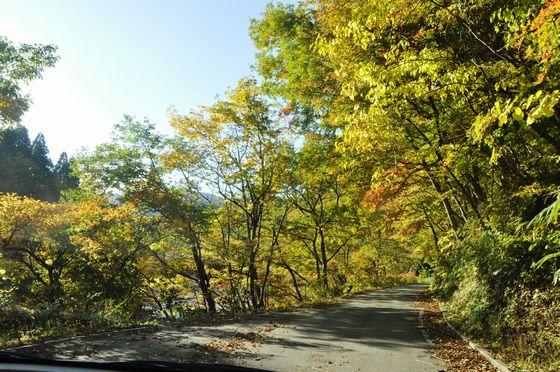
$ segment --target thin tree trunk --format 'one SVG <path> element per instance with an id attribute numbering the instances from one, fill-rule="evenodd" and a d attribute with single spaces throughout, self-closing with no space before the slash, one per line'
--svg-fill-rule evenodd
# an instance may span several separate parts
<path id="1" fill-rule="evenodd" d="M 200 288 L 204 299 L 207 306 L 207 311 L 213 315 L 216 311 L 216 307 L 213 295 L 210 289 L 210 283 L 209 278 L 206 271 L 204 263 L 201 256 L 201 249 L 199 241 L 196 238 L 192 247 L 193 258 L 197 269 L 198 284 Z"/>
<path id="2" fill-rule="evenodd" d="M 322 259 L 322 282 L 323 288 L 327 290 L 329 289 L 328 282 L 328 262 L 326 249 L 326 245 L 323 231 L 320 228 L 319 232 L 320 238 L 320 247 Z"/>

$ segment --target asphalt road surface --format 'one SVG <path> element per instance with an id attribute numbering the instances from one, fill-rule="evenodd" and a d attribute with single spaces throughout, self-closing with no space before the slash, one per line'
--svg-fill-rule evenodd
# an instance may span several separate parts
<path id="1" fill-rule="evenodd" d="M 337 304 L 326 305 L 316 308 L 251 316 L 250 318 L 217 325 L 170 327 L 111 333 L 62 340 L 17 349 L 18 352 L 57 359 L 122 361 L 127 360 L 164 360 L 182 362 L 190 361 L 227 363 L 278 371 L 440 371 L 444 369 L 442 361 L 434 358 L 428 351 L 430 344 L 419 329 L 419 311 L 411 306 L 417 293 L 423 289 L 423 285 L 411 285 L 406 287 L 383 289 L 360 295 Z"/>

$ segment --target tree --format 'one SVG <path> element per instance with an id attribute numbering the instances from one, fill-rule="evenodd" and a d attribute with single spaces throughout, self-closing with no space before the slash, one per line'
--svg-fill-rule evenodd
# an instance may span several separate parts
<path id="1" fill-rule="evenodd" d="M 97 194 L 105 195 L 110 199 L 132 202 L 147 213 L 160 215 L 181 239 L 182 243 L 190 249 L 195 267 L 193 272 L 189 266 L 180 268 L 169 263 L 155 252 L 157 258 L 167 269 L 196 282 L 201 289 L 208 311 L 212 313 L 216 311 L 215 303 L 210 285 L 210 280 L 202 254 L 202 241 L 201 236 L 205 231 L 207 223 L 208 205 L 204 205 L 190 183 L 183 185 L 175 185 L 169 182 L 170 171 L 163 161 L 167 140 L 155 132 L 154 125 L 146 120 L 140 123 L 127 115 L 122 123 L 115 127 L 114 139 L 112 143 L 100 145 L 93 154 L 77 159 L 83 188 L 92 190 Z"/>
<path id="2" fill-rule="evenodd" d="M 36 166 L 33 175 L 35 186 L 35 191 L 33 195 L 36 198 L 44 200 L 54 201 L 57 197 L 57 193 L 54 175 L 53 165 L 48 155 L 49 151 L 47 147 L 46 142 L 42 133 L 39 133 L 32 143 L 31 148 L 31 158 Z"/>
<path id="3" fill-rule="evenodd" d="M 21 117 L 28 109 L 31 101 L 30 97 L 21 92 L 21 85 L 40 77 L 45 68 L 52 67 L 58 59 L 56 55 L 56 47 L 52 45 L 28 44 L 15 45 L 4 37 L 0 37 L 0 170 L 4 176 L 0 186 L 0 191 L 7 192 L 14 192 L 47 200 L 54 200 L 58 198 L 58 192 L 54 188 L 52 176 L 52 165 L 48 156 L 48 151 L 43 135 L 39 134 L 32 144 L 29 143 L 27 130 L 19 124 Z"/>
<path id="4" fill-rule="evenodd" d="M 227 98 L 201 112 L 193 112 L 187 115 L 175 115 L 172 120 L 172 124 L 179 133 L 179 141 L 171 160 L 176 168 L 186 176 L 188 168 L 198 169 L 195 176 L 204 181 L 211 190 L 222 197 L 231 210 L 239 217 L 242 228 L 239 235 L 244 247 L 244 255 L 240 271 L 246 270 L 251 304 L 254 309 L 261 309 L 264 305 L 263 291 L 268 277 L 260 277 L 258 265 L 264 249 L 263 227 L 279 190 L 279 180 L 282 174 L 283 154 L 288 145 L 282 136 L 282 122 L 273 120 L 272 108 L 266 100 L 259 95 L 259 88 L 253 79 L 245 79 L 240 81 L 237 87 L 228 93 Z M 274 236 L 268 243 L 274 245 L 278 236 Z"/>
<path id="5" fill-rule="evenodd" d="M 270 6 L 262 18 L 252 23 L 252 36 L 258 49 L 257 66 L 271 92 L 291 105 L 299 104 L 313 112 L 320 127 L 333 129 L 337 136 L 336 148 L 341 154 L 341 167 L 351 173 L 359 183 L 366 180 L 371 188 L 361 199 L 379 222 L 380 241 L 400 242 L 431 265 L 436 276 L 436 288 L 447 296 L 470 289 L 479 296 L 476 300 L 461 292 L 456 296 L 463 323 L 472 329 L 491 329 L 493 336 L 511 340 L 504 313 L 527 293 L 548 291 L 559 264 L 554 234 L 550 233 L 550 226 L 539 223 L 528 229 L 522 228 L 545 208 L 553 204 L 560 177 L 557 165 L 560 133 L 558 57 L 553 51 L 559 44 L 558 1 L 397 1 L 365 0 L 361 1 L 317 0 L 293 6 Z M 542 239 L 537 239 L 526 231 L 540 231 Z"/>
<path id="6" fill-rule="evenodd" d="M 23 196 L 28 196 L 47 201 L 55 201 L 59 199 L 61 188 L 77 187 L 77 179 L 70 174 L 70 165 L 65 154 L 61 155 L 60 164 L 54 167 L 48 155 L 49 151 L 43 135 L 39 134 L 31 144 L 27 129 L 20 125 L 12 125 L 0 131 L 0 170 L 3 175 L 0 185 L 0 192 L 11 193 L 16 193 Z"/>
<path id="7" fill-rule="evenodd" d="M 56 55 L 56 47 L 52 45 L 28 44 L 22 44 L 17 46 L 4 37 L 0 37 L 0 125 L 4 126 L 10 124 L 18 123 L 24 112 L 28 109 L 30 102 L 30 97 L 21 93 L 21 84 L 41 77 L 41 75 L 45 68 L 53 66 L 59 58 Z"/>
<path id="8" fill-rule="evenodd" d="M 356 205 L 349 196 L 349 191 L 344 184 L 344 179 L 337 164 L 337 155 L 334 148 L 334 141 L 328 139 L 328 135 L 322 136 L 315 134 L 307 136 L 303 146 L 296 155 L 296 163 L 288 191 L 288 198 L 299 213 L 298 217 L 293 216 L 290 221 L 289 234 L 302 243 L 305 248 L 312 256 L 315 262 L 317 281 L 324 290 L 329 290 L 329 275 L 336 279 L 342 279 L 342 283 L 335 283 L 334 293 L 339 291 L 338 284 L 345 284 L 344 274 L 340 272 L 336 273 L 329 269 L 329 264 L 340 254 L 345 253 L 360 227 L 355 209 Z M 349 258 L 349 251 L 343 256 Z"/>
<path id="9" fill-rule="evenodd" d="M 36 167 L 35 163 L 31 160 L 31 144 L 28 134 L 27 129 L 22 126 L 11 126 L 0 131 L 0 171 L 3 176 L 0 180 L 0 192 L 9 193 L 17 193 L 21 195 L 33 195 L 35 191 L 35 183 L 33 179 L 33 172 Z"/>
<path id="10" fill-rule="evenodd" d="M 72 259 L 75 248 L 61 232 L 67 228 L 75 217 L 73 208 L 67 206 L 57 205 L 11 194 L 0 195 L 0 251 L 3 260 L 8 260 L 18 263 L 6 274 L 18 284 L 16 290 L 29 301 L 39 300 L 53 306 L 62 306 L 64 290 L 62 283 L 62 277 Z M 33 282 L 17 279 L 24 273 L 31 278 Z"/>
<path id="11" fill-rule="evenodd" d="M 73 189 L 77 188 L 79 184 L 79 179 L 73 173 L 73 160 L 68 159 L 66 152 L 62 152 L 54 168 L 54 172 L 56 179 L 56 188 L 59 194 L 63 190 Z"/>
<path id="12" fill-rule="evenodd" d="M 93 199 L 73 205 L 79 213 L 79 219 L 74 222 L 68 231 L 69 239 L 77 248 L 81 257 L 88 264 L 84 267 L 77 266 L 69 276 L 77 278 L 80 274 L 84 275 L 78 281 L 79 287 L 78 294 L 89 294 L 80 306 L 89 307 L 95 300 L 116 301 L 134 311 L 141 307 L 145 298 L 143 294 L 147 286 L 143 278 L 146 272 L 150 272 L 155 276 L 161 273 L 155 267 L 159 266 L 158 262 L 153 258 L 151 252 L 152 246 L 159 243 L 162 239 L 159 229 L 160 221 L 156 217 L 147 215 L 130 203 L 122 203 L 117 206 L 110 205 L 102 199 Z M 95 282 L 84 285 L 94 277 Z"/>

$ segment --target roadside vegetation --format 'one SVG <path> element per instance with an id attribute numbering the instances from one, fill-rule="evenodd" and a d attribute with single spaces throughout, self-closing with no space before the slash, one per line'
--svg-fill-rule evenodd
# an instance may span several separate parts
<path id="1" fill-rule="evenodd" d="M 513 367 L 554 370 L 560 367 L 560 64 L 559 0 L 446 1 L 310 0 L 296 6 L 275 4 L 251 24 L 250 35 L 258 51 L 254 68 L 258 78 L 246 77 L 214 103 L 190 112 L 172 111 L 170 123 L 176 134 L 164 137 L 151 122 L 127 116 L 115 128 L 113 140 L 62 164 L 72 164 L 72 173 L 46 165 L 57 186 L 49 193 L 17 188 L 18 182 L 2 180 L 0 203 L 0 327 L 18 335 L 31 324 L 74 318 L 136 321 L 152 314 L 175 320 L 201 311 L 234 313 L 264 310 L 329 299 L 352 291 L 415 280 L 407 271 L 433 277 L 432 291 L 447 303 L 449 320 L 465 333 L 494 347 Z M 0 81 L 2 134 L 1 161 L 19 165 L 28 159 L 5 144 L 7 134 L 19 129 L 18 119 L 28 104 L 17 88 L 21 81 L 36 78 L 56 61 L 53 46 L 16 46 L 3 39 Z M 19 318 L 22 325 L 8 324 Z"/>

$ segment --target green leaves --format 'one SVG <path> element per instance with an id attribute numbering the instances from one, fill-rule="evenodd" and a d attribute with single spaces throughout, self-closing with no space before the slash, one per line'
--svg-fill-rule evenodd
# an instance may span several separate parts
<path id="1" fill-rule="evenodd" d="M 22 115 L 28 109 L 30 102 L 29 97 L 21 93 L 21 84 L 40 78 L 42 73 L 45 68 L 52 67 L 58 59 L 56 55 L 56 47 L 52 45 L 24 44 L 16 46 L 5 37 L 0 36 L 0 124 L 7 123 L 11 124 L 19 122 Z"/>
<path id="2" fill-rule="evenodd" d="M 251 21 L 251 36 L 258 50 L 256 65 L 260 78 L 245 78 L 213 104 L 184 114 L 172 112 L 173 139 L 159 135 L 152 123 L 127 117 L 115 129 L 112 140 L 78 161 L 83 193 L 71 200 L 81 209 L 66 232 L 82 256 L 78 272 L 92 282 L 110 283 L 114 273 L 118 289 L 96 288 L 97 296 L 133 296 L 138 301 L 173 299 L 195 283 L 211 309 L 215 293 L 221 306 L 232 311 L 279 306 L 337 294 L 349 288 L 367 288 L 410 268 L 419 260 L 432 267 L 438 287 L 468 295 L 461 316 L 487 320 L 511 300 L 505 295 L 522 287 L 539 290 L 558 280 L 560 203 L 549 194 L 560 186 L 559 61 L 558 52 L 557 1 L 448 1 L 316 0 L 295 5 L 269 4 L 261 19 Z M 48 235 L 42 246 L 55 248 L 60 242 Z M 46 159 L 39 142 L 35 154 L 39 162 Z M 49 267 L 57 262 L 50 257 L 41 263 Z M 12 56 L 30 51 L 12 49 Z M 473 329 L 482 330 L 482 322 L 475 322 Z M 86 291 L 84 279 L 76 291 Z M 41 220 L 39 231 L 50 222 Z M 0 89 L 15 89 L 9 83 Z M 4 221 L 12 218 L 6 209 Z"/>
<path id="3" fill-rule="evenodd" d="M 559 185 L 558 155 L 560 150 L 560 127 L 558 123 L 559 77 L 558 53 L 551 52 L 560 39 L 557 25 L 558 3 L 526 1 L 507 2 L 477 1 L 472 2 L 346 1 L 316 0 L 306 16 L 312 21 L 304 25 L 313 39 L 300 39 L 288 30 L 267 33 L 267 49 L 258 43 L 260 64 L 280 56 L 282 63 L 266 79 L 273 77 L 283 88 L 279 93 L 283 98 L 313 105 L 322 122 L 334 126 L 340 135 L 335 147 L 342 155 L 343 168 L 352 170 L 360 181 L 372 185 L 366 201 L 379 211 L 391 236 L 407 236 L 406 242 L 439 265 L 441 275 L 449 275 L 461 254 L 456 248 L 460 241 L 474 235 L 479 229 L 503 236 L 503 249 L 496 253 L 495 268 L 502 259 L 511 265 L 511 272 L 517 270 L 533 274 L 530 268 L 531 260 L 514 261 L 514 250 L 526 252 L 531 244 L 524 232 L 515 230 L 518 221 L 529 221 L 539 212 L 534 208 L 549 202 L 548 192 Z M 546 244 L 547 253 L 533 258 L 535 262 L 554 251 L 555 234 L 541 226 L 536 252 Z M 312 84 L 293 78 L 307 68 L 306 60 L 318 65 Z M 499 287 L 508 270 L 493 270 L 486 279 Z M 294 9 L 277 9 L 274 17 L 289 17 Z M 482 260 L 471 264 L 482 271 L 487 263 Z M 547 219 L 556 214 L 551 208 Z M 308 59 L 294 58 L 306 54 Z M 264 18 L 271 21 L 272 12 Z M 547 264 L 558 259 L 548 258 Z M 297 25 L 300 19 L 291 18 Z"/>

